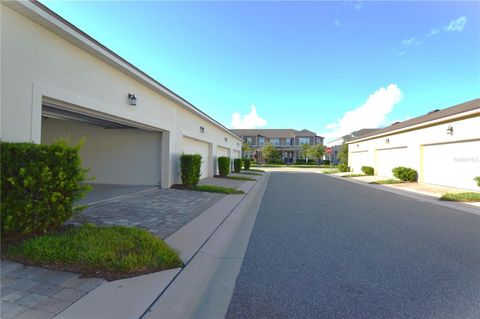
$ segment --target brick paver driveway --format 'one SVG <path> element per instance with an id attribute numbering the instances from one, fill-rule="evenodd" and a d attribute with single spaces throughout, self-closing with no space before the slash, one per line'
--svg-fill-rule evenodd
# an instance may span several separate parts
<path id="1" fill-rule="evenodd" d="M 172 189 L 154 189 L 117 198 L 104 202 L 90 206 L 82 212 L 72 217 L 68 222 L 74 224 L 93 223 L 99 225 L 116 225 L 133 226 L 145 229 L 157 236 L 164 239 L 212 206 L 226 195 L 221 194 Z"/>

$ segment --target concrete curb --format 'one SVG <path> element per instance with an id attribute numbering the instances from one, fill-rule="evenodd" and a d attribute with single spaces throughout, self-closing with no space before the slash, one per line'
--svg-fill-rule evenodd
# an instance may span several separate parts
<path id="1" fill-rule="evenodd" d="M 145 313 L 141 318 L 148 319 L 167 318 L 171 319 L 180 318 L 192 318 L 197 310 L 212 279 L 218 267 L 224 259 L 232 260 L 237 259 L 237 265 L 234 272 L 238 273 L 241 263 L 255 218 L 261 203 L 270 175 L 265 173 L 253 188 L 225 218 L 219 226 L 188 263 L 159 298 Z M 243 249 L 235 250 L 232 256 L 229 249 L 247 217 L 251 226 L 247 232 L 243 231 L 243 235 L 248 234 L 246 241 L 243 240 Z M 220 312 L 226 311 L 224 301 Z M 230 300 L 228 294 L 224 300 Z"/>
<path id="2" fill-rule="evenodd" d="M 461 211 L 473 214 L 480 215 L 480 209 L 474 206 L 466 204 L 460 202 L 456 202 L 440 201 L 437 197 L 400 189 L 394 188 L 387 185 L 380 185 L 370 184 L 366 182 L 357 180 L 350 178 L 346 178 L 329 174 L 318 173 L 329 177 L 339 179 L 341 180 L 358 184 L 379 190 L 392 193 L 403 196 L 408 197 L 415 200 L 423 202 L 428 202 L 440 206 L 452 209 L 461 210 Z"/>

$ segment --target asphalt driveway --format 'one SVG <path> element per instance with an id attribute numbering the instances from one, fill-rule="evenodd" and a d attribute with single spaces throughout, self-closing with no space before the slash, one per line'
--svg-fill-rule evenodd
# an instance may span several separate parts
<path id="1" fill-rule="evenodd" d="M 291 173 L 272 173 L 250 240 L 226 318 L 463 318 L 480 318 L 480 216 L 405 197 L 319 174 Z"/>

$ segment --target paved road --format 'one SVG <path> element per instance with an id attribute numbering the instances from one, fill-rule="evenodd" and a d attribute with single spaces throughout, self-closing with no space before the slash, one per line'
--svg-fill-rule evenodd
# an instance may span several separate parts
<path id="1" fill-rule="evenodd" d="M 256 221 L 228 311 L 227 318 L 409 318 L 442 318 L 455 319 L 480 318 L 480 216 L 450 209 L 319 174 L 273 173 Z"/>

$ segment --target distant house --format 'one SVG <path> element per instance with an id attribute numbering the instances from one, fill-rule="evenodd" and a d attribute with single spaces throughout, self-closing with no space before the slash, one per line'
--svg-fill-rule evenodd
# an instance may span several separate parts
<path id="1" fill-rule="evenodd" d="M 347 142 L 349 146 L 349 165 L 354 173 L 359 173 L 362 166 L 366 165 L 374 167 L 376 176 L 392 177 L 392 168 L 399 166 L 406 166 L 417 170 L 419 174 L 419 182 L 473 190 L 480 190 L 472 178 L 480 175 L 480 98 L 464 103 L 441 110 L 434 110 L 424 115 L 402 122 L 397 122 L 390 126 Z"/>
<path id="2" fill-rule="evenodd" d="M 281 158 L 284 163 L 294 163 L 301 159 L 301 152 L 303 144 L 315 145 L 319 144 L 323 144 L 323 137 L 317 135 L 313 132 L 305 129 L 300 131 L 292 129 L 232 129 L 231 131 L 242 137 L 245 143 L 251 146 L 253 152 L 244 154 L 244 157 L 252 157 L 259 163 L 264 163 L 265 161 L 261 152 L 262 147 L 269 143 L 273 144 L 281 153 Z"/>
<path id="3" fill-rule="evenodd" d="M 372 133 L 380 129 L 360 129 L 362 130 L 355 131 L 349 134 L 345 135 L 341 137 L 334 138 L 327 141 L 325 141 L 325 145 L 329 150 L 329 154 L 326 154 L 325 159 L 330 160 L 334 164 L 339 164 L 339 153 L 341 145 L 351 140 L 360 138 L 361 137 Z"/>

